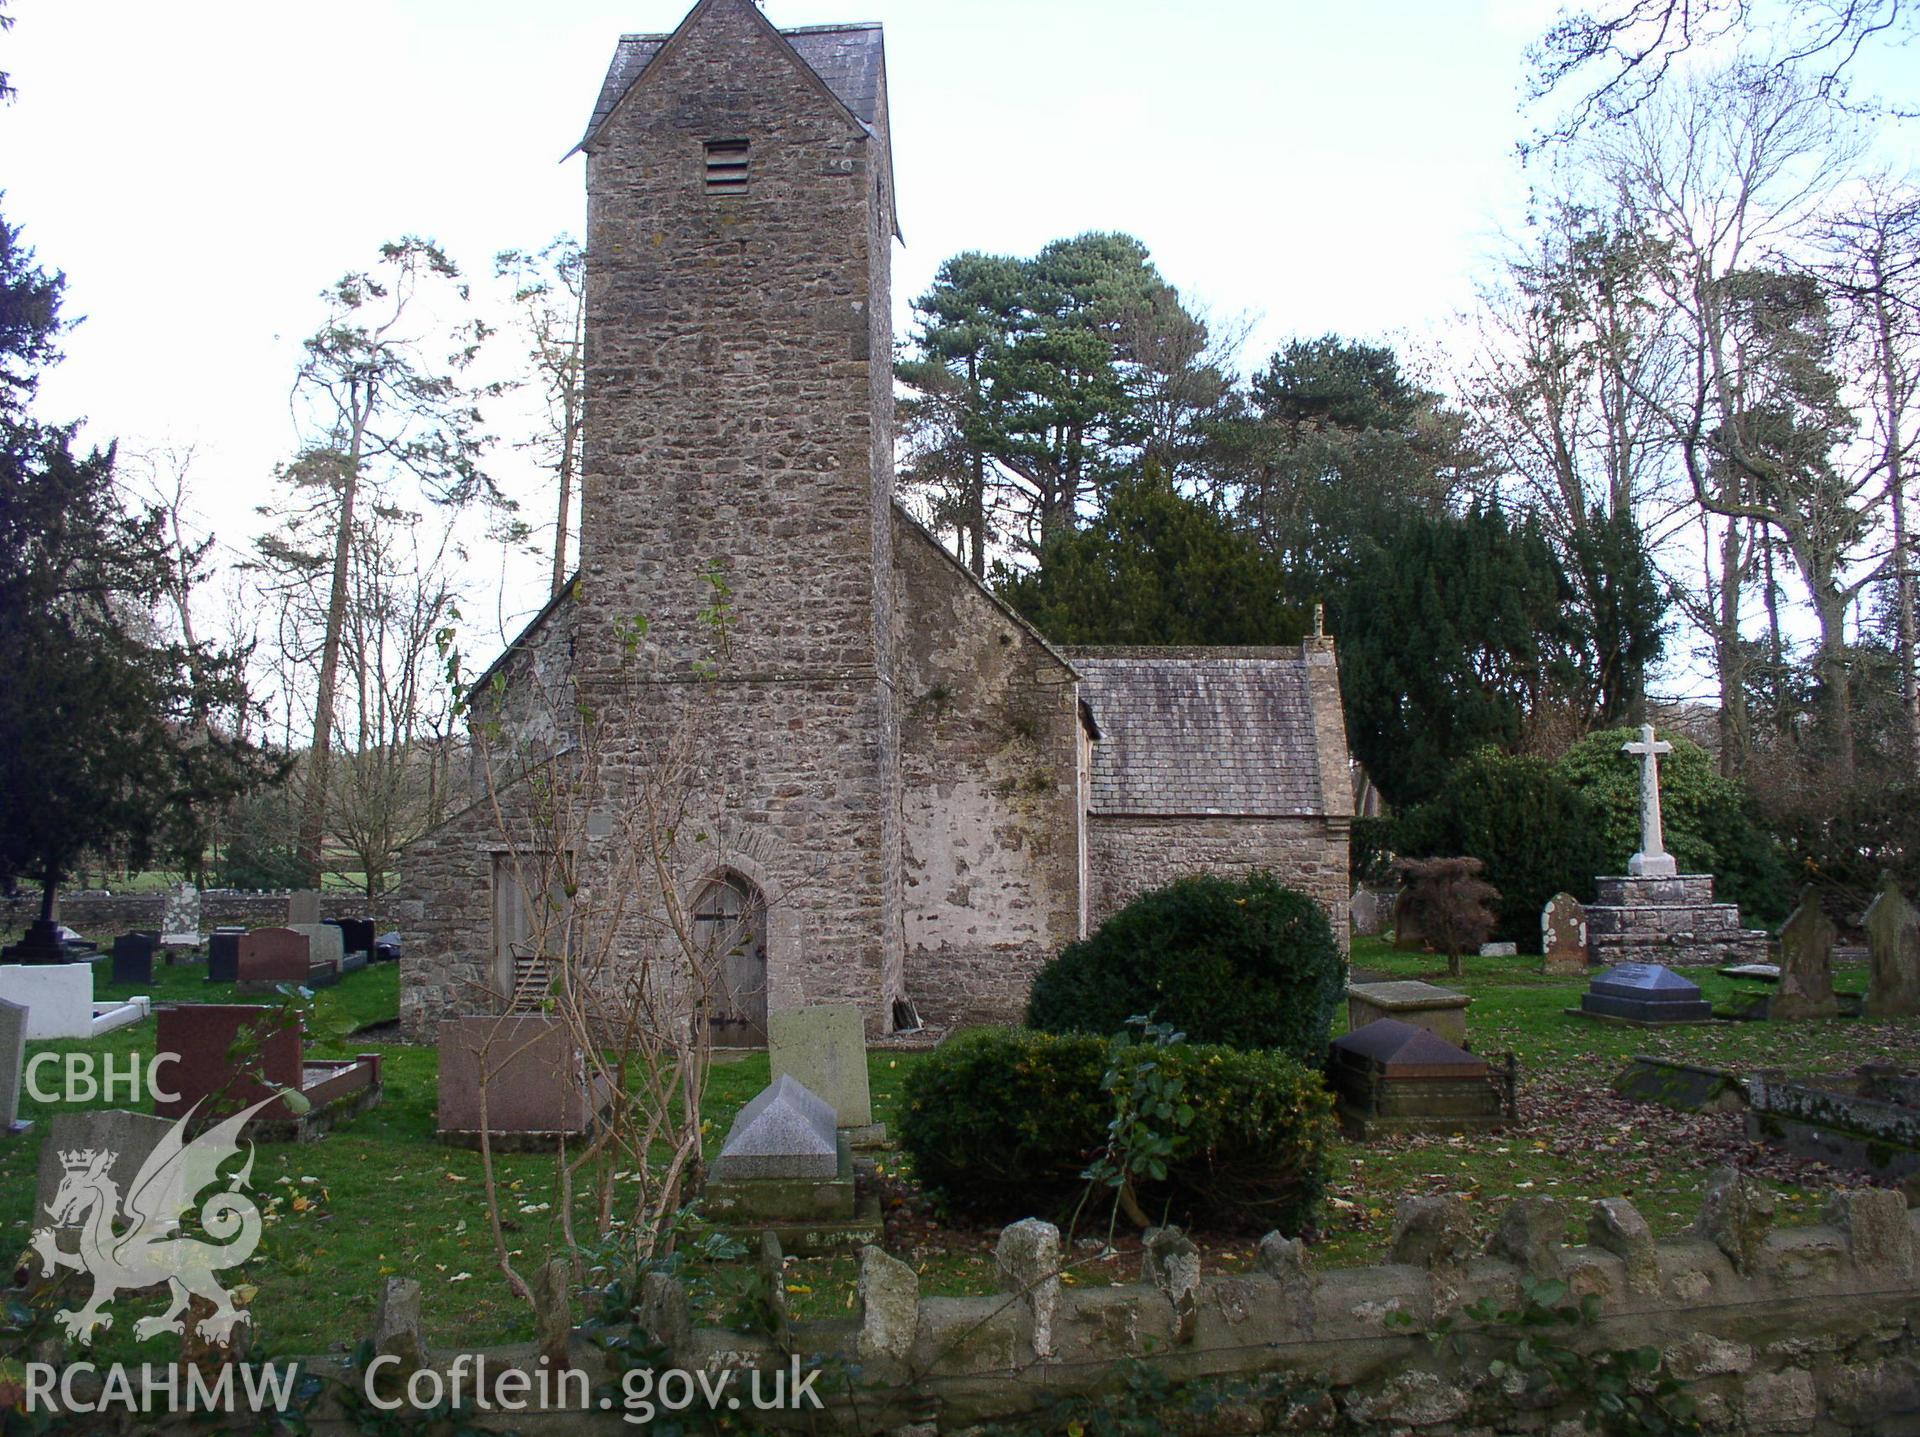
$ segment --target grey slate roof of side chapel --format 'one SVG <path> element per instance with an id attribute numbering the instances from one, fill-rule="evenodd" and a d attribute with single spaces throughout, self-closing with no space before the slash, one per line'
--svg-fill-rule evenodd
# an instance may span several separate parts
<path id="1" fill-rule="evenodd" d="M 1074 647 L 1063 651 L 1082 676 L 1083 692 L 1100 726 L 1102 741 L 1094 746 L 1091 809 L 1096 814 L 1281 817 L 1326 815 L 1308 664 L 1295 651 L 1244 656 L 1200 655 L 1192 651 L 1114 650 Z"/>
<path id="2" fill-rule="evenodd" d="M 803 27 L 780 32 L 841 102 L 870 129 L 876 124 L 884 65 L 882 28 L 877 21 Z M 580 144 L 584 147 L 669 38 L 668 34 L 623 34 Z"/>

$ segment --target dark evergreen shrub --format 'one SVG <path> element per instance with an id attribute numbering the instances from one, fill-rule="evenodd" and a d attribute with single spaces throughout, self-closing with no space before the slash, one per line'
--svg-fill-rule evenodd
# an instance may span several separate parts
<path id="1" fill-rule="evenodd" d="M 1053 1035 L 1024 1030 L 984 1029 L 956 1035 L 914 1067 L 904 1083 L 900 1137 L 921 1183 L 953 1212 L 993 1222 L 1036 1216 L 1065 1224 L 1079 1211 L 1081 1230 L 1105 1226 L 1114 1194 L 1081 1176 L 1106 1144 L 1115 1099 L 1101 1087 L 1109 1061 L 1108 1040 L 1090 1035 Z M 1147 1183 L 1137 1191 L 1143 1207 L 1156 1219 L 1250 1232 L 1300 1233 L 1310 1225 L 1327 1176 L 1327 1150 L 1334 1133 L 1331 1102 L 1317 1074 L 1281 1054 L 1184 1043 L 1161 1049 L 1134 1048 L 1183 1080 L 1193 1118 L 1165 1181 Z"/>
<path id="2" fill-rule="evenodd" d="M 1519 943 L 1525 951 L 1539 951 L 1541 908 L 1561 890 L 1589 903 L 1594 897 L 1593 877 L 1606 872 L 1625 872 L 1624 867 L 1610 869 L 1597 815 L 1581 793 L 1542 758 L 1508 755 L 1490 747 L 1479 750 L 1455 766 L 1433 800 L 1410 811 L 1397 822 L 1394 835 L 1399 854 L 1409 858 L 1469 855 L 1485 863 L 1484 879 L 1500 892 L 1495 938 Z"/>
<path id="3" fill-rule="evenodd" d="M 1319 1063 L 1345 979 L 1345 964 L 1323 909 L 1311 899 L 1261 871 L 1239 879 L 1197 874 L 1137 897 L 1087 939 L 1066 948 L 1037 976 L 1028 1007 L 1028 1026 L 1046 1032 L 1118 1033 L 1134 1015 L 1147 1015 L 1181 1029 L 1191 1041 L 1219 1043 L 1241 1048 L 1275 1048 L 1303 1061 Z"/>

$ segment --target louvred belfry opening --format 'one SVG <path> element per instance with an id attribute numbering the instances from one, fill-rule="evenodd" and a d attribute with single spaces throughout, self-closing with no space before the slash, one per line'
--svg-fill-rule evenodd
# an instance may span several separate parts
<path id="1" fill-rule="evenodd" d="M 706 142 L 706 191 L 713 195 L 739 195 L 746 193 L 749 173 L 749 142 L 745 140 L 718 140 Z"/>

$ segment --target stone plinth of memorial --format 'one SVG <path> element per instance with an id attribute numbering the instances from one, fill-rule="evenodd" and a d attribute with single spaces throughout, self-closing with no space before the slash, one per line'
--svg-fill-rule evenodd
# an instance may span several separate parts
<path id="1" fill-rule="evenodd" d="M 1351 984 L 1347 989 L 1349 1029 L 1354 1032 L 1379 1019 L 1392 1018 L 1429 1032 L 1447 1042 L 1464 1047 L 1466 1041 L 1466 1011 L 1471 1002 L 1469 995 L 1420 981 L 1408 980 Z"/>
<path id="2" fill-rule="evenodd" d="M 1712 1007 L 1703 997 L 1699 986 L 1663 965 L 1638 963 L 1620 965 L 1594 976 L 1578 1008 L 1568 1012 L 1639 1026 L 1662 1026 L 1707 1022 L 1712 1019 Z"/>
<path id="3" fill-rule="evenodd" d="M 260 1110 L 245 1126 L 246 1136 L 263 1141 L 309 1141 L 380 1102 L 383 1095 L 382 1062 L 379 1054 L 365 1053 L 344 1061 L 306 1058 L 299 1021 L 285 1021 L 281 1010 L 259 1005 L 164 1005 L 157 1013 L 156 1051 L 172 1057 L 156 1085 L 169 1096 L 155 1096 L 155 1113 L 176 1119 L 203 1103 L 202 1113 L 233 1113 L 280 1093 L 297 1092 L 307 1101 L 299 1112 L 283 1098 Z"/>
<path id="4" fill-rule="evenodd" d="M 849 1133 L 838 1125 L 835 1108 L 789 1075 L 783 1075 L 746 1105 L 735 1118 L 721 1151 L 710 1166 L 702 1203 L 705 1215 L 739 1234 L 772 1232 L 784 1251 L 805 1255 L 850 1250 L 877 1239 L 881 1230 L 877 1197 L 860 1205 Z"/>
<path id="5" fill-rule="evenodd" d="M 1664 848 L 1658 757 L 1673 750 L 1671 744 L 1657 739 L 1651 725 L 1641 725 L 1639 740 L 1623 745 L 1623 752 L 1641 759 L 1642 847 L 1629 859 L 1627 875 L 1596 877 L 1596 902 L 1586 910 L 1590 958 L 1594 964 L 1726 965 L 1766 961 L 1770 941 L 1765 931 L 1743 929 L 1737 905 L 1715 902 L 1712 874 L 1680 874 L 1676 861 Z"/>
<path id="6" fill-rule="evenodd" d="M 1504 1125 L 1512 1111 L 1512 1071 L 1496 1076 L 1484 1059 L 1410 1023 L 1383 1017 L 1339 1038 L 1330 1045 L 1329 1074 L 1344 1130 L 1357 1139 L 1402 1132 L 1445 1134 L 1486 1130 Z"/>

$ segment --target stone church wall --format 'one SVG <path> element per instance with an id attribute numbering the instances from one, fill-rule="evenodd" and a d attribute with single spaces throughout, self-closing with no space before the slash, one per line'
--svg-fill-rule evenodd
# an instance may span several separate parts
<path id="1" fill-rule="evenodd" d="M 1345 818 L 1260 818 L 1094 815 L 1089 820 L 1089 924 L 1094 927 L 1138 894 L 1197 871 L 1239 875 L 1260 869 L 1270 869 L 1282 882 L 1315 898 L 1326 910 L 1343 953 L 1349 950 L 1349 820 Z"/>
<path id="2" fill-rule="evenodd" d="M 1082 904 L 1078 820 L 1082 803 L 1077 685 L 1072 670 L 992 598 L 921 528 L 902 515 L 896 523 L 894 548 L 903 790 L 903 860 L 907 987 L 925 1021 L 942 1023 L 1018 1021 L 1036 968 L 1080 934 Z"/>

